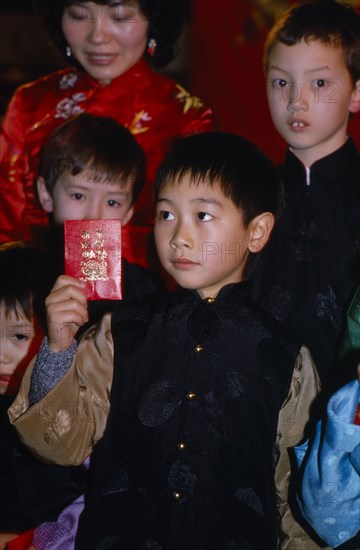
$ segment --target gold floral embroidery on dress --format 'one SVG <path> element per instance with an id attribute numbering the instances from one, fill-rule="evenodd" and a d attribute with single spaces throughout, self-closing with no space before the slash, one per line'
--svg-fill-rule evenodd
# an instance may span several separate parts
<path id="1" fill-rule="evenodd" d="M 108 280 L 108 272 L 107 251 L 104 249 L 105 241 L 103 233 L 101 229 L 95 229 L 95 240 L 91 241 L 91 234 L 87 231 L 82 231 L 81 236 L 81 248 L 83 249 L 82 256 L 84 259 L 80 262 L 81 272 L 83 275 L 79 280 L 86 281 Z"/>
<path id="2" fill-rule="evenodd" d="M 184 88 L 181 85 L 177 84 L 176 86 L 179 91 L 179 92 L 176 96 L 177 99 L 184 104 L 184 105 L 183 111 L 185 115 L 190 109 L 199 109 L 204 106 L 203 105 L 203 104 L 199 98 L 195 96 L 193 96 Z"/>
<path id="3" fill-rule="evenodd" d="M 17 153 L 11 155 L 8 165 L 8 173 L 7 175 L 8 179 L 10 182 L 14 182 L 15 180 L 16 170 L 15 165 L 20 155 L 21 154 Z"/>
<path id="4" fill-rule="evenodd" d="M 142 110 L 138 113 L 136 113 L 132 121 L 128 127 L 128 128 L 133 135 L 143 133 L 149 130 L 149 126 L 143 126 L 143 123 L 145 123 L 153 119 L 152 118 L 147 112 L 146 112 Z"/>

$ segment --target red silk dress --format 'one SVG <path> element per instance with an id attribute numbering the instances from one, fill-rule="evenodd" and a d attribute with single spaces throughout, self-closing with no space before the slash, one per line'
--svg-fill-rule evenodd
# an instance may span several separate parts
<path id="1" fill-rule="evenodd" d="M 157 167 L 175 137 L 213 130 L 212 112 L 176 82 L 152 70 L 146 62 L 140 61 L 129 70 L 105 86 L 85 73 L 74 68 L 66 68 L 20 87 L 15 93 L 9 104 L 0 133 L 0 242 L 22 239 L 43 242 L 48 222 L 48 216 L 36 203 L 34 182 L 36 178 L 40 150 L 47 136 L 68 118 L 83 111 L 102 116 L 110 116 L 129 129 L 143 148 L 147 157 L 147 182 L 137 204 L 133 221 L 123 228 L 122 238 L 124 255 L 128 261 L 138 263 L 147 267 L 151 266 L 154 252 L 149 247 L 153 223 L 153 183 Z"/>

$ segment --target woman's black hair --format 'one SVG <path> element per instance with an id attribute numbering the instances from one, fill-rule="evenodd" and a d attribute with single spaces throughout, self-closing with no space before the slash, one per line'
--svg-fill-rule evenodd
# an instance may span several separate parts
<path id="1" fill-rule="evenodd" d="M 162 68 L 174 59 L 177 54 L 177 43 L 190 11 L 190 0 L 137 0 L 141 10 L 149 22 L 148 39 L 152 38 L 156 40 L 157 46 L 154 55 L 151 56 L 145 51 L 145 57 L 150 64 L 155 68 Z M 64 6 L 73 4 L 72 0 L 38 0 L 38 5 L 39 11 L 43 18 L 47 30 L 53 42 L 60 50 L 65 55 L 67 44 L 61 28 L 61 23 Z M 112 4 L 114 0 L 95 0 L 96 4 L 101 5 Z M 66 59 L 75 65 L 79 65 L 73 56 Z"/>

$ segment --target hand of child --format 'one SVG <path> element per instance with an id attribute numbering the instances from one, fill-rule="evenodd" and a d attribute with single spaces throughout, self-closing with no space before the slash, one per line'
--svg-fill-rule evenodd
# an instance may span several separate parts
<path id="1" fill-rule="evenodd" d="M 86 284 L 73 277 L 62 275 L 57 279 L 55 284 L 46 300 L 48 332 L 48 340 L 49 346 L 52 351 L 64 351 L 70 347 L 77 331 L 88 319 L 87 306 L 87 298 L 83 290 Z"/>

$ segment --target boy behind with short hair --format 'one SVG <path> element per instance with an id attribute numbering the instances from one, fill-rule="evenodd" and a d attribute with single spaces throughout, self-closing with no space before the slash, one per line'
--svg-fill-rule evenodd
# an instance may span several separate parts
<path id="1" fill-rule="evenodd" d="M 360 272 L 360 157 L 351 138 L 347 136 L 348 118 L 360 110 L 360 14 L 350 7 L 334 0 L 313 0 L 297 3 L 288 9 L 270 33 L 265 49 L 265 69 L 267 74 L 269 107 L 276 128 L 289 145 L 284 165 L 281 169 L 285 190 L 285 207 L 271 241 L 255 273 L 254 297 L 264 308 L 297 334 L 310 349 L 324 386 L 328 384 L 334 373 L 338 348 L 349 302 L 359 282 Z"/>
<path id="2" fill-rule="evenodd" d="M 111 118 L 83 113 L 63 123 L 48 139 L 42 149 L 37 183 L 38 197 L 43 209 L 49 213 L 51 231 L 49 249 L 54 256 L 59 274 L 64 272 L 64 220 L 120 219 L 123 228 L 130 220 L 134 212 L 134 207 L 145 182 L 145 154 L 129 130 Z M 137 301 L 165 290 L 165 285 L 158 275 L 138 265 L 126 262 L 126 250 L 122 250 L 122 275 L 123 299 L 127 301 Z M 113 309 L 116 300 L 90 301 L 90 319 L 93 323 L 104 313 Z"/>
<path id="3" fill-rule="evenodd" d="M 56 275 L 64 271 L 64 220 L 120 219 L 123 228 L 130 220 L 134 211 L 134 205 L 138 198 L 145 181 L 145 154 L 129 130 L 111 118 L 83 113 L 66 121 L 49 136 L 42 149 L 37 184 L 39 201 L 50 217 L 50 227 L 49 250 L 56 268 Z M 42 524 L 35 530 L 34 543 L 41 548 L 63 549 L 73 547 L 78 518 L 83 506 L 83 498 L 80 497 L 61 513 L 56 520 Z M 165 291 L 165 285 L 160 276 L 139 265 L 126 261 L 126 250 L 122 250 L 122 262 L 121 277 L 123 301 L 130 302 L 137 302 Z M 88 304 L 88 324 L 83 326 L 77 333 L 77 337 L 106 313 L 113 310 L 119 301 L 115 300 L 91 300 Z"/>
<path id="4" fill-rule="evenodd" d="M 37 187 L 39 200 L 44 210 L 50 214 L 52 223 L 62 237 L 62 227 L 65 219 L 121 219 L 123 227 L 129 222 L 133 214 L 134 204 L 139 196 L 145 182 L 145 154 L 129 130 L 111 118 L 83 113 L 64 122 L 47 140 L 42 148 L 38 174 Z"/>
<path id="5" fill-rule="evenodd" d="M 274 224 L 281 188 L 274 168 L 252 144 L 238 136 L 218 132 L 191 136 L 178 142 L 159 170 L 155 193 L 156 208 L 155 239 L 161 263 L 181 287 L 148 304 L 120 307 L 84 336 L 77 347 L 73 338 L 76 327 L 87 321 L 87 302 L 81 281 L 61 275 L 47 300 L 49 327 L 56 327 L 57 338 L 51 330 L 34 366 L 30 367 L 16 403 L 9 414 L 29 446 L 40 455 L 64 464 L 80 463 L 93 449 L 91 479 L 78 531 L 76 548 L 89 550 L 107 544 L 118 549 L 218 550 L 244 548 L 275 550 L 278 544 L 278 515 L 289 533 L 292 529 L 286 506 L 289 466 L 286 447 L 302 439 L 310 404 L 318 392 L 318 380 L 308 350 L 250 300 L 250 283 L 243 278 L 249 256 L 264 248 Z M 37 415 L 50 399 L 69 421 L 64 428 L 55 415 Z M 52 445 L 44 444 L 44 434 L 51 434 Z M 79 404 L 69 411 L 68 402 Z"/>
<path id="6" fill-rule="evenodd" d="M 7 415 L 7 410 L 13 401 L 20 386 L 23 375 L 30 358 L 37 352 L 46 331 L 46 319 L 45 298 L 52 286 L 54 279 L 51 275 L 51 267 L 47 254 L 40 249 L 17 242 L 0 246 L 0 417 L 0 546 L 13 539 L 19 544 L 18 535 L 28 531 L 43 522 L 54 520 L 61 511 L 84 491 L 86 472 L 83 467 L 64 468 L 60 466 L 46 464 L 35 458 L 20 440 Z"/>

